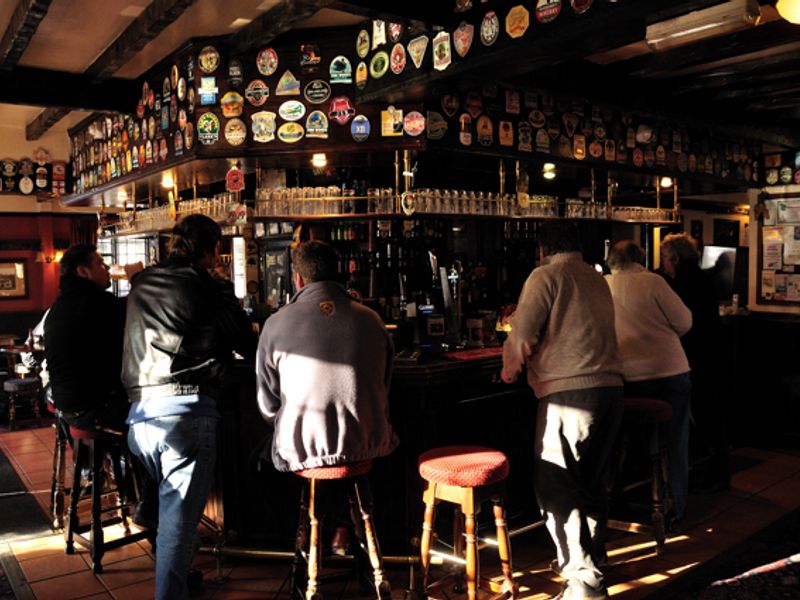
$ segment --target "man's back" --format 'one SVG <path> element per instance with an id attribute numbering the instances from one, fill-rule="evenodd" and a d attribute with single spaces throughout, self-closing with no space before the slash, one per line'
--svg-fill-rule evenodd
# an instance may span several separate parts
<path id="1" fill-rule="evenodd" d="M 273 459 L 280 470 L 290 470 L 362 460 L 388 454 L 396 445 L 388 419 L 388 391 L 393 355 L 391 341 L 376 313 L 354 301 L 338 283 L 322 281 L 306 285 L 290 303 L 266 322 L 259 346 L 257 369 L 260 409 L 267 419 L 276 421 Z"/>
<path id="2" fill-rule="evenodd" d="M 111 394 L 123 394 L 120 378 L 125 312 L 124 301 L 103 290 L 89 280 L 75 276 L 61 278 L 62 291 L 50 311 L 45 322 L 45 353 L 56 406 L 63 411 L 76 412 L 92 408 L 99 402 L 107 402 Z"/>

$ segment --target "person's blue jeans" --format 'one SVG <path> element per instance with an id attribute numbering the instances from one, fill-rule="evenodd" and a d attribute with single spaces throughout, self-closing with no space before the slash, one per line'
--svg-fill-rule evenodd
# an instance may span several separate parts
<path id="1" fill-rule="evenodd" d="M 669 428 L 669 459 L 670 487 L 672 495 L 674 515 L 676 520 L 684 519 L 687 501 L 689 472 L 689 424 L 690 416 L 691 384 L 689 372 L 677 375 L 658 379 L 625 383 L 625 392 L 627 396 L 657 398 L 667 402 L 672 406 L 673 414 Z"/>
<path id="2" fill-rule="evenodd" d="M 182 415 L 155 418 L 132 424 L 128 436 L 129 449 L 139 458 L 150 475 L 158 485 L 159 521 L 156 543 L 156 600 L 181 600 L 189 596 L 186 581 L 195 549 L 197 527 L 204 509 L 213 477 L 217 435 L 217 418 Z"/>

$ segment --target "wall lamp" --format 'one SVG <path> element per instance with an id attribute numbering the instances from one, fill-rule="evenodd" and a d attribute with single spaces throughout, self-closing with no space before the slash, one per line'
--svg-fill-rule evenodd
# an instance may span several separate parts
<path id="1" fill-rule="evenodd" d="M 57 250 L 52 254 L 46 254 L 43 252 L 37 252 L 35 259 L 35 262 L 39 263 L 50 264 L 55 263 L 59 263 L 63 257 L 64 252 L 61 250 Z"/>

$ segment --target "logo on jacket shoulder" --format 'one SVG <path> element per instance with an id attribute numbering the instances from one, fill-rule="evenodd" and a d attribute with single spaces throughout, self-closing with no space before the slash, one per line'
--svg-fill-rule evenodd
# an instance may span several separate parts
<path id="1" fill-rule="evenodd" d="M 330 301 L 322 301 L 319 305 L 320 310 L 325 316 L 330 317 L 335 314 L 335 307 L 334 302 Z"/>

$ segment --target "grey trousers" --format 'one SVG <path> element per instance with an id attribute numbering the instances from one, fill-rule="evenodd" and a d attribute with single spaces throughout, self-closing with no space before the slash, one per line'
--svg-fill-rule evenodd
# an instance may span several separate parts
<path id="1" fill-rule="evenodd" d="M 558 562 L 570 596 L 603 597 L 607 592 L 600 567 L 606 564 L 605 535 L 608 509 L 607 491 L 613 448 L 623 412 L 623 387 L 603 387 L 554 393 L 539 400 L 535 441 L 535 486 L 538 503 L 549 532 L 556 546 Z"/>

